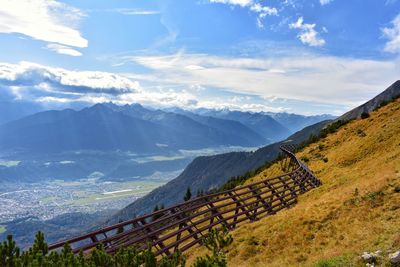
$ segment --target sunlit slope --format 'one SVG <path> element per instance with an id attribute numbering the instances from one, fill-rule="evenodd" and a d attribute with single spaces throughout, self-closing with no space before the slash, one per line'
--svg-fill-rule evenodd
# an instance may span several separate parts
<path id="1" fill-rule="evenodd" d="M 400 99 L 370 114 L 370 118 L 356 120 L 344 126 L 337 132 L 307 147 L 299 154 L 323 182 L 322 186 L 299 197 L 299 203 L 291 209 L 282 211 L 273 216 L 262 219 L 258 222 L 240 225 L 233 233 L 234 241 L 229 250 L 229 266 L 312 266 L 325 259 L 329 259 L 333 262 L 342 262 L 346 267 L 352 264 L 360 264 L 358 257 L 363 251 L 389 250 L 400 249 Z M 254 182 L 262 179 L 270 173 L 274 173 L 278 167 L 277 164 L 247 182 Z M 189 261 L 194 256 L 190 254 Z"/>

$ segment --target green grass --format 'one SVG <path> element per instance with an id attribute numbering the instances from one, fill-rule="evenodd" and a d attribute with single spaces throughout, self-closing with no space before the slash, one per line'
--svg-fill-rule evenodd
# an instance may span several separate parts
<path id="1" fill-rule="evenodd" d="M 75 191 L 73 195 L 74 199 L 66 202 L 65 204 L 70 205 L 86 205 L 106 201 L 112 199 L 118 199 L 136 196 L 142 196 L 148 193 L 154 189 L 164 184 L 165 183 L 153 181 L 134 181 L 132 182 L 127 182 L 121 183 L 121 185 L 113 191 L 128 189 L 132 189 L 129 191 L 117 192 L 109 194 L 105 194 L 101 192 Z"/>
<path id="2" fill-rule="evenodd" d="M 354 255 L 348 255 L 346 256 L 340 256 L 334 257 L 327 259 L 320 260 L 313 265 L 313 267 L 342 267 L 353 266 L 352 263 L 352 258 L 354 258 Z"/>

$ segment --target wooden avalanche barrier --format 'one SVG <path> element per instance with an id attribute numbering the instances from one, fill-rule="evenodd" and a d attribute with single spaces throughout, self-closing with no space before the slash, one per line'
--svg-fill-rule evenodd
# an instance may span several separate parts
<path id="1" fill-rule="evenodd" d="M 296 203 L 297 196 L 321 185 L 320 181 L 303 162 L 298 159 L 294 153 L 294 146 L 285 145 L 280 148 L 286 157 L 283 162 L 285 166 L 283 166 L 287 173 L 258 182 L 213 194 L 207 194 L 177 205 L 107 227 L 79 236 L 49 245 L 49 250 L 61 249 L 67 242 L 72 248 L 74 253 L 88 252 L 102 243 L 106 251 L 112 254 L 122 247 L 134 246 L 141 250 L 151 245 L 157 255 L 163 254 L 170 255 L 176 250 L 184 251 L 195 245 L 200 243 L 212 228 L 224 225 L 229 229 L 234 229 L 238 224 L 254 221 L 266 216 L 272 215 L 282 209 L 290 207 Z"/>

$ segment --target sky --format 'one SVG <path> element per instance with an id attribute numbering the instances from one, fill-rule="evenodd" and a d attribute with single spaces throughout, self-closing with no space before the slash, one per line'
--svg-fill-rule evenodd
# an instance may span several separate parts
<path id="1" fill-rule="evenodd" d="M 298 113 L 307 115 L 328 113 L 338 115 L 372 98 L 400 78 L 400 0 L 169 0 L 84 0 L 53 1 L 47 0 L 0 0 L 0 101 L 35 102 L 50 108 L 60 108 L 111 101 L 120 104 L 138 103 L 159 108 L 178 106 L 186 109 L 207 108 Z"/>

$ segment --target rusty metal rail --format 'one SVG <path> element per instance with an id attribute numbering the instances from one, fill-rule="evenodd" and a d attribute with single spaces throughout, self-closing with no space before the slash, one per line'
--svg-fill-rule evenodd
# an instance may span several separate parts
<path id="1" fill-rule="evenodd" d="M 246 221 L 254 221 L 266 216 L 271 215 L 282 209 L 290 207 L 297 202 L 297 196 L 321 185 L 320 180 L 310 171 L 308 167 L 295 156 L 293 146 L 285 145 L 280 147 L 286 157 L 282 162 L 285 174 L 266 179 L 262 181 L 221 192 L 197 197 L 183 203 L 95 231 L 73 238 L 49 245 L 49 250 L 55 250 L 61 248 L 67 243 L 72 247 L 74 254 L 80 251 L 88 252 L 102 243 L 108 253 L 115 253 L 120 247 L 135 246 L 139 249 L 145 249 L 150 244 L 158 255 L 162 254 L 169 255 L 178 249 L 184 251 L 197 244 L 202 243 L 202 238 L 206 236 L 211 229 L 224 224 L 228 229 L 233 229 L 239 224 Z"/>

